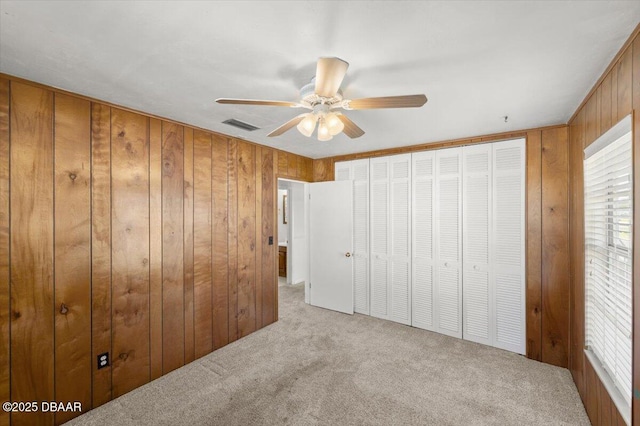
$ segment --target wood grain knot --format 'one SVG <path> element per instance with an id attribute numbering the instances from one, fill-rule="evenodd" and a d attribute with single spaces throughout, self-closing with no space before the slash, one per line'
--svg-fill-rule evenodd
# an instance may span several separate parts
<path id="1" fill-rule="evenodd" d="M 119 355 L 119 359 L 123 360 L 124 361 L 128 358 L 128 354 L 126 353 L 122 353 Z"/>
<path id="2" fill-rule="evenodd" d="M 550 207 L 549 211 L 550 209 L 550 212 L 554 212 L 555 210 L 555 208 L 554 207 Z"/>
<path id="3" fill-rule="evenodd" d="M 148 263 L 148 259 L 146 258 L 145 257 L 142 261 L 143 265 L 145 265 L 145 267 Z"/>
<path id="4" fill-rule="evenodd" d="M 21 313 L 18 311 L 13 311 L 13 318 L 15 319 L 19 319 L 21 317 Z"/>
<path id="5" fill-rule="evenodd" d="M 60 312 L 61 314 L 66 315 L 68 312 L 68 308 L 66 304 L 64 303 L 62 303 L 60 307 Z"/>
<path id="6" fill-rule="evenodd" d="M 534 313 L 537 314 L 539 313 L 539 308 L 537 307 L 534 308 Z"/>
<path id="7" fill-rule="evenodd" d="M 76 181 L 75 180 L 77 176 L 77 175 L 73 173 L 71 173 L 70 172 L 69 177 L 72 181 Z"/>
<path id="8" fill-rule="evenodd" d="M 122 131 L 118 133 L 119 138 L 120 137 L 124 137 L 125 135 L 125 131 Z"/>

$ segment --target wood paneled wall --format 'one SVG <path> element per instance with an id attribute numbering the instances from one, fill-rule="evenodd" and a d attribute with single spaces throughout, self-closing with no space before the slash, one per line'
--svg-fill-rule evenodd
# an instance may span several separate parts
<path id="1" fill-rule="evenodd" d="M 568 235 L 568 126 L 551 127 L 475 137 L 430 144 L 412 146 L 313 160 L 313 173 L 314 181 L 334 180 L 334 162 L 457 146 L 525 137 L 527 142 L 527 220 L 526 224 L 527 256 L 526 321 L 527 357 L 547 363 L 563 367 L 568 367 L 569 347 L 569 308 Z"/>
<path id="2" fill-rule="evenodd" d="M 269 245 L 269 237 L 276 241 L 276 176 L 311 181 L 313 160 L 95 101 L 3 75 L 0 80 L 0 401 L 80 401 L 85 412 L 277 320 L 276 245 Z M 80 413 L 1 413 L 0 425 L 61 424 Z M 97 355 L 109 351 L 111 366 L 97 370 Z"/>
<path id="3" fill-rule="evenodd" d="M 633 402 L 633 424 L 640 423 L 640 341 L 640 291 L 638 287 L 640 280 L 640 258 L 637 254 L 640 244 L 640 233 L 638 229 L 640 221 L 640 40 L 639 25 L 569 122 L 570 134 L 569 154 L 570 180 L 570 212 L 571 342 L 570 370 L 593 425 L 625 424 L 607 392 L 584 354 L 585 335 L 584 306 L 585 289 L 584 268 L 584 193 L 583 170 L 584 149 L 628 114 L 634 113 L 634 246 L 636 253 L 634 257 L 634 274 L 633 279 L 634 299 L 633 355 L 634 359 L 633 376 L 634 397 Z"/>

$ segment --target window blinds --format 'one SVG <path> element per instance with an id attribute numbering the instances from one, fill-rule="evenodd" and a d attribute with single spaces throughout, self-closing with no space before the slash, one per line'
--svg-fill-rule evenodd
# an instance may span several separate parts
<path id="1" fill-rule="evenodd" d="M 609 377 L 603 378 L 603 382 L 610 380 L 620 393 L 628 405 L 624 407 L 618 407 L 621 413 L 628 411 L 631 403 L 632 375 L 632 229 L 633 192 L 632 163 L 632 140 L 630 120 L 628 116 L 585 150 L 584 171 L 585 208 L 586 345 L 589 352 L 596 357 Z"/>

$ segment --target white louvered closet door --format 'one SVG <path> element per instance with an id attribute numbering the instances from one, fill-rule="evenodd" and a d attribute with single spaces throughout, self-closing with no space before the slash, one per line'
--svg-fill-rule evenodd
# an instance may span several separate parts
<path id="1" fill-rule="evenodd" d="M 358 313 L 369 314 L 369 159 L 351 161 L 351 169 L 353 174 L 354 186 L 353 190 L 354 226 L 353 230 L 354 234 L 354 311 Z"/>
<path id="2" fill-rule="evenodd" d="M 522 354 L 526 353 L 525 316 L 525 164 L 526 147 L 524 139 L 493 143 L 493 221 L 495 288 L 495 323 L 493 327 L 495 334 L 493 346 Z"/>
<path id="3" fill-rule="evenodd" d="M 492 346 L 493 334 L 491 317 L 493 313 L 491 306 L 493 298 L 491 261 L 490 256 L 490 241 L 492 233 L 491 193 L 492 185 L 491 175 L 492 143 L 463 147 L 463 339 Z"/>
<path id="4" fill-rule="evenodd" d="M 426 151 L 412 154 L 412 254 L 412 326 L 434 331 L 434 221 L 435 217 L 434 210 L 434 191 L 435 151 Z"/>
<path id="5" fill-rule="evenodd" d="M 369 197 L 369 159 L 335 162 L 335 180 L 353 180 L 353 244 L 354 250 L 353 254 L 354 268 L 354 312 L 369 315 Z"/>
<path id="6" fill-rule="evenodd" d="M 389 157 L 390 171 L 390 251 L 389 306 L 389 319 L 404 324 L 411 324 L 411 283 L 410 279 L 411 249 L 411 154 L 404 154 Z"/>
<path id="7" fill-rule="evenodd" d="M 343 162 L 336 162 L 334 166 L 334 181 L 353 180 L 352 165 L 352 161 L 345 161 Z"/>
<path id="8" fill-rule="evenodd" d="M 461 166 L 462 148 L 453 148 L 436 151 L 436 195 L 435 199 L 436 213 L 436 256 L 435 295 L 434 299 L 436 324 L 435 331 L 455 337 L 462 338 L 462 290 L 461 239 L 462 223 L 462 179 Z"/>
<path id="9" fill-rule="evenodd" d="M 389 157 L 384 157 L 370 158 L 370 236 L 371 240 L 370 249 L 371 274 L 370 285 L 370 315 L 385 319 L 389 318 L 388 306 L 389 302 L 388 290 L 389 262 L 389 209 L 390 205 L 389 182 Z"/>

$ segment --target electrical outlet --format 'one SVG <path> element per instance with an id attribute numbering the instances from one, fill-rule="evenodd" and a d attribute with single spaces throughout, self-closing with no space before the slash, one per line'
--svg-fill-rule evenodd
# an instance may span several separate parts
<path id="1" fill-rule="evenodd" d="M 106 367 L 109 366 L 109 353 L 107 352 L 105 353 L 99 354 L 97 357 L 97 369 L 101 369 Z"/>
<path id="2" fill-rule="evenodd" d="M 268 244 L 271 245 L 273 245 L 273 236 L 269 236 L 268 240 Z"/>

